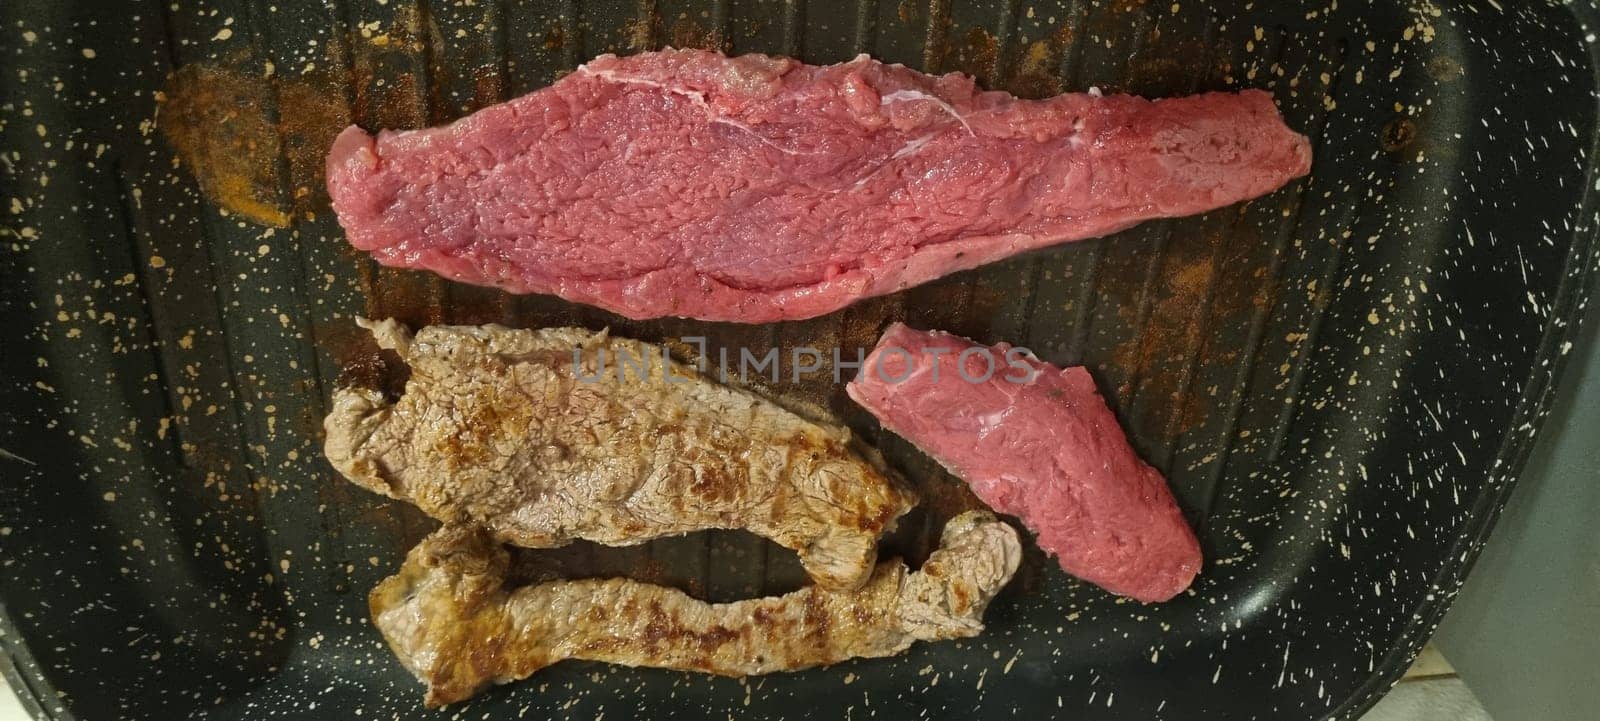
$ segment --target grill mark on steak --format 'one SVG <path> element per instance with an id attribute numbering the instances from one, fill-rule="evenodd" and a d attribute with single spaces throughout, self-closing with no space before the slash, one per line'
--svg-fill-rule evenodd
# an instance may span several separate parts
<path id="1" fill-rule="evenodd" d="M 1267 193 L 1308 172 L 1310 142 L 1286 127 L 1266 92 L 1216 93 L 1162 100 L 1079 93 L 1032 101 L 980 90 L 965 75 L 930 76 L 863 56 L 843 64 L 816 67 L 759 55 L 730 58 L 705 50 L 672 50 L 624 57 L 601 56 L 550 86 L 441 128 L 371 135 L 353 126 L 339 136 L 328 156 L 329 195 L 350 242 L 386 265 L 427 269 L 451 279 L 519 292 L 553 294 L 639 319 L 670 316 L 755 323 L 820 316 L 860 299 L 892 292 L 1032 249 L 1106 234 L 1149 219 L 1196 214 Z"/>
<path id="2" fill-rule="evenodd" d="M 335 392 L 325 425 L 327 458 L 344 477 L 373 491 L 411 502 L 440 521 L 482 524 L 503 542 L 530 547 L 558 547 L 578 538 L 618 546 L 711 528 L 743 528 L 796 551 L 810 576 L 825 587 L 847 589 L 861 585 L 872 571 L 878 538 L 915 504 L 915 495 L 891 478 L 875 451 L 852 443 L 848 429 L 810 422 L 770 402 L 702 378 L 687 366 L 665 361 L 660 347 L 578 329 L 515 330 L 499 327 L 428 327 L 413 336 L 392 320 L 366 323 L 381 347 L 395 350 L 412 370 L 404 392 L 394 401 L 371 389 L 347 388 Z M 614 372 L 618 353 L 648 360 L 647 377 L 629 371 L 625 381 Z M 596 374 L 602 351 L 611 359 L 612 370 L 588 383 L 578 379 Z"/>
<path id="3" fill-rule="evenodd" d="M 1016 531 L 987 512 L 973 510 L 950 521 L 923 571 L 912 573 L 898 560 L 879 564 L 865 585 L 849 592 L 812 586 L 781 596 L 712 605 L 671 588 L 622 579 L 560 581 L 508 588 L 509 553 L 480 528 L 448 525 L 415 546 L 397 574 L 381 582 L 368 597 L 373 621 L 403 665 L 427 686 L 426 705 L 440 706 L 469 698 L 488 685 L 521 679 L 563 659 L 581 659 L 737 676 L 793 671 L 861 657 L 882 657 L 899 653 L 915 642 L 970 637 L 982 632 L 982 616 L 989 602 L 1014 574 L 1022 553 Z"/>

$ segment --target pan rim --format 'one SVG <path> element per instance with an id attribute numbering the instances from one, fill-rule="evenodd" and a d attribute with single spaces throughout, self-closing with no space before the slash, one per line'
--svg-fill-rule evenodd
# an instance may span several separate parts
<path id="1" fill-rule="evenodd" d="M 1600 283 L 1600 224 L 1589 229 L 1575 228 L 1551 306 L 1551 310 L 1518 403 L 1490 463 L 1490 475 L 1470 513 L 1470 520 L 1451 546 L 1447 557 L 1461 560 L 1444 566 L 1429 584 L 1442 591 L 1425 595 L 1365 682 L 1356 686 L 1344 702 L 1332 708 L 1324 718 L 1355 718 L 1371 708 L 1395 685 L 1449 610 L 1460 587 L 1471 572 L 1537 444 L 1571 354 L 1559 350 L 1580 341 L 1585 324 L 1600 322 L 1582 311 Z M 1575 217 L 1591 218 L 1597 210 L 1597 183 L 1600 179 L 1600 125 L 1590 139 L 1583 194 Z M 1594 27 L 1600 20 L 1600 8 L 1578 4 L 1566 6 L 1581 26 Z M 1600 84 L 1600 43 L 1591 34 L 1587 43 L 1590 80 Z M 1600 118 L 1600 99 L 1594 100 L 1594 109 Z"/>

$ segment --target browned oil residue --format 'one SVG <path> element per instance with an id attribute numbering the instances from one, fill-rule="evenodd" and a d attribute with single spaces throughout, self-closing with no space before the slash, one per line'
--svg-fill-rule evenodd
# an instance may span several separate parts
<path id="1" fill-rule="evenodd" d="M 897 16 L 902 23 L 909 25 L 920 17 L 922 5 L 915 0 L 900 0 L 897 6 Z"/>
<path id="2" fill-rule="evenodd" d="M 998 61 L 998 39 L 984 27 L 972 27 L 962 35 L 958 42 L 949 43 L 946 47 L 941 67 L 962 72 L 977 78 L 981 85 L 990 85 L 999 74 Z"/>
<path id="3" fill-rule="evenodd" d="M 1151 295 L 1143 327 L 1136 328 L 1112 349 L 1110 364 L 1122 371 L 1119 387 L 1106 389 L 1112 397 L 1120 400 L 1132 434 L 1165 446 L 1193 427 L 1206 423 L 1208 404 L 1193 404 L 1194 396 L 1207 391 L 1192 387 L 1192 375 L 1203 365 L 1231 361 L 1232 347 L 1209 342 L 1217 336 L 1238 338 L 1267 283 L 1264 273 L 1253 273 L 1247 267 L 1228 267 L 1226 289 L 1219 281 L 1219 261 L 1230 246 L 1247 242 L 1238 236 L 1240 228 L 1224 229 L 1218 218 L 1210 218 L 1205 232 L 1192 234 L 1175 233 L 1165 250 L 1160 270 L 1148 291 Z M 1121 283 L 1136 288 L 1142 281 L 1130 278 Z M 1237 259 L 1242 265 L 1250 259 Z"/>
<path id="4" fill-rule="evenodd" d="M 395 12 L 393 21 L 379 32 L 354 37 L 350 55 L 355 90 L 354 117 L 365 126 L 393 129 L 412 129 L 427 126 L 430 99 L 421 92 L 418 77 L 427 73 L 427 47 L 444 47 L 444 38 L 434 19 L 416 3 L 400 5 Z M 439 68 L 457 73 L 460 68 Z"/>
<path id="5" fill-rule="evenodd" d="M 280 114 L 279 133 L 290 179 L 293 208 L 300 213 L 311 213 L 326 206 L 327 200 L 325 175 L 327 154 L 335 137 L 351 120 L 339 81 L 330 74 L 318 73 L 291 80 L 278 82 L 280 107 L 286 110 Z"/>
<path id="6" fill-rule="evenodd" d="M 988 508 L 985 504 L 975 496 L 967 483 L 945 472 L 938 477 L 923 479 L 916 487 L 921 498 L 921 507 L 941 523 L 946 519 L 952 518 L 966 511 Z"/>
<path id="7" fill-rule="evenodd" d="M 498 69 L 492 66 L 482 66 L 473 71 L 474 90 L 473 103 L 475 108 L 483 108 L 500 102 L 503 98 L 505 92 L 503 78 Z"/>
<path id="8" fill-rule="evenodd" d="M 359 387 L 382 391 L 387 397 L 394 399 L 402 395 L 411 370 L 393 351 L 380 351 L 367 331 L 346 320 L 316 324 L 313 330 L 313 336 L 318 347 L 327 352 L 340 370 L 337 383 L 341 387 Z"/>
<path id="9" fill-rule="evenodd" d="M 626 47 L 634 51 L 646 51 L 654 49 L 652 40 L 654 25 L 652 19 L 654 13 L 653 8 L 647 17 L 642 17 L 624 25 L 623 28 Z"/>
<path id="10" fill-rule="evenodd" d="M 381 52 L 377 54 L 358 53 L 355 68 L 358 80 L 354 111 L 356 118 L 364 124 L 387 129 L 415 129 L 426 126 L 426 101 L 419 92 L 414 72 L 389 72 L 381 69 L 385 63 L 402 62 L 390 59 L 392 52 Z M 384 76 L 382 85 L 367 79 Z"/>
<path id="11" fill-rule="evenodd" d="M 1187 94 L 1195 87 L 1217 84 L 1223 77 L 1219 62 L 1220 49 L 1197 40 L 1167 40 L 1156 35 L 1147 41 L 1148 50 L 1140 53 L 1130 60 L 1127 72 L 1127 89 L 1132 92 L 1153 95 Z"/>
<path id="12" fill-rule="evenodd" d="M 792 365 L 786 371 L 789 375 L 781 377 L 781 382 L 775 390 L 778 394 L 776 402 L 790 408 L 828 408 L 833 398 L 843 393 L 842 385 L 833 383 L 830 366 L 834 349 L 839 349 L 843 358 L 849 349 L 840 348 L 837 321 L 829 316 L 785 323 L 781 325 L 774 336 L 781 353 L 790 353 L 783 359 L 788 363 L 794 360 L 791 349 L 807 348 L 816 350 L 822 357 L 820 370 L 795 377 Z"/>
<path id="13" fill-rule="evenodd" d="M 1453 81 L 1464 77 L 1464 69 L 1458 61 L 1446 55 L 1439 55 L 1430 60 L 1426 66 L 1428 75 L 1432 78 L 1439 81 Z"/>
<path id="14" fill-rule="evenodd" d="M 1058 95 L 1064 90 L 1060 75 L 1061 67 L 1066 53 L 1072 46 L 1075 36 L 1073 28 L 1069 25 L 1064 25 L 1044 38 L 1030 42 L 1021 51 L 1021 55 L 1016 61 L 1015 72 L 1006 80 L 1004 89 L 1019 97 L 1037 99 L 1046 98 Z"/>
<path id="15" fill-rule="evenodd" d="M 970 283 L 968 311 L 952 328 L 959 328 L 958 333 L 968 337 L 999 341 L 1016 341 L 1010 338 L 988 338 L 988 333 L 1002 312 L 1002 308 L 1022 289 L 1021 285 L 1008 288 L 974 278 Z"/>
<path id="16" fill-rule="evenodd" d="M 678 18 L 671 26 L 668 33 L 668 42 L 672 47 L 681 48 L 694 48 L 721 51 L 728 51 L 721 33 L 718 29 L 703 27 L 685 18 Z"/>
<path id="17" fill-rule="evenodd" d="M 1410 118 L 1402 116 L 1391 120 L 1384 125 L 1381 132 L 1380 140 L 1383 150 L 1393 153 L 1401 151 L 1411 146 L 1417 135 L 1415 123 Z"/>
<path id="18" fill-rule="evenodd" d="M 453 284 L 446 287 L 445 302 L 442 315 L 445 322 L 451 324 L 476 325 L 505 322 L 514 302 L 514 296 L 495 289 L 465 284 Z"/>
<path id="19" fill-rule="evenodd" d="M 190 64 L 169 77 L 156 123 L 212 202 L 257 223 L 286 227 L 296 212 L 309 215 L 326 205 L 324 169 L 327 152 L 338 132 L 353 121 L 344 93 L 349 78 L 323 70 L 296 75 L 275 74 L 267 63 L 247 55 L 227 62 Z M 331 66 L 350 62 L 356 81 L 355 115 L 385 128 L 411 128 L 427 124 L 415 77 L 428 42 L 443 43 L 438 27 L 414 4 L 398 9 L 394 24 L 382 31 L 352 37 L 353 49 L 334 41 L 328 45 Z M 479 75 L 481 93 L 498 97 L 498 75 L 486 81 Z M 381 72 L 386 78 L 381 85 L 369 81 Z"/>
<path id="20" fill-rule="evenodd" d="M 338 132 L 350 122 L 337 80 L 325 73 L 287 79 L 239 70 L 260 65 L 246 60 L 229 67 L 198 63 L 181 68 L 168 79 L 156 123 L 210 200 L 230 211 L 260 224 L 287 227 L 295 212 L 312 213 L 326 204 L 324 173 L 327 152 Z M 277 124 L 272 124 L 273 107 L 279 108 Z"/>
<path id="21" fill-rule="evenodd" d="M 157 117 L 157 125 L 194 177 L 207 197 L 229 211 L 258 223 L 279 227 L 289 225 L 289 209 L 281 196 L 278 169 L 280 143 L 277 129 L 269 120 L 272 85 L 263 78 L 236 71 L 204 65 L 191 65 L 180 69 L 168 79 Z"/>
<path id="22" fill-rule="evenodd" d="M 1125 369 L 1138 373 L 1139 396 L 1144 404 L 1175 410 L 1182 390 L 1181 376 L 1189 367 L 1185 361 L 1200 347 L 1206 319 L 1201 315 L 1215 275 L 1214 258 L 1205 247 L 1199 257 L 1171 258 L 1180 263 L 1159 281 L 1162 285 L 1149 311 L 1149 318 L 1137 341 L 1119 347 L 1119 351 L 1132 357 L 1121 361 Z M 1127 397 L 1129 388 L 1118 388 L 1118 395 Z"/>
<path id="23" fill-rule="evenodd" d="M 374 34 L 363 34 L 360 39 L 373 48 L 386 48 L 416 55 L 421 55 L 430 44 L 434 47 L 443 47 L 443 35 L 432 15 L 426 11 L 419 0 L 398 0 L 392 22 L 384 29 Z"/>
<path id="24" fill-rule="evenodd" d="M 566 43 L 566 35 L 562 24 L 558 21 L 552 23 L 546 31 L 542 40 L 542 47 L 548 51 L 554 51 L 563 47 Z"/>
<path id="25" fill-rule="evenodd" d="M 1080 27 L 1081 33 L 1093 42 L 1104 42 L 1108 40 L 1121 47 L 1132 40 L 1133 33 L 1137 31 L 1137 18 L 1131 16 L 1141 14 L 1147 0 L 1112 0 L 1108 2 L 1092 4 L 1083 17 Z"/>
<path id="26" fill-rule="evenodd" d="M 345 517 L 328 529 L 330 535 L 339 536 L 347 529 L 360 529 L 364 533 L 374 529 L 382 529 L 380 535 L 391 544 L 391 557 L 398 558 L 438 527 L 438 523 L 409 503 L 384 498 L 343 478 L 330 470 L 324 482 L 317 485 L 316 492 L 319 504 L 336 509 Z"/>
<path id="27" fill-rule="evenodd" d="M 907 485 L 915 489 L 919 502 L 916 508 L 898 521 L 894 529 L 884 537 L 881 558 L 900 556 L 915 564 L 921 563 L 938 546 L 941 530 L 948 520 L 967 510 L 982 509 L 988 507 L 974 495 L 966 483 L 943 469 L 927 457 L 911 457 L 905 459 L 904 473 L 900 476 Z"/>
<path id="28" fill-rule="evenodd" d="M 372 289 L 367 296 L 367 312 L 371 317 L 395 319 L 413 328 L 419 328 L 444 322 L 444 281 L 435 275 L 418 271 L 380 267 Z"/>
<path id="29" fill-rule="evenodd" d="M 973 305 L 978 276 L 957 275 L 944 277 L 911 289 L 904 294 L 903 321 L 914 328 L 943 330 L 966 336 L 980 335 L 991 319 L 979 317 Z"/>

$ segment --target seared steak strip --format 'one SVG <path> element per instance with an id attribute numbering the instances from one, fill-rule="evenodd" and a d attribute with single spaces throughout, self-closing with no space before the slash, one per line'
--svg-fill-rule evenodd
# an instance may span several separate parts
<path id="1" fill-rule="evenodd" d="M 582 659 L 738 676 L 797 670 L 863 657 L 882 657 L 899 653 L 916 641 L 971 637 L 982 631 L 982 612 L 1017 569 L 1021 551 L 1015 531 L 986 512 L 973 510 L 948 522 L 938 548 L 915 574 L 898 561 L 881 563 L 863 588 L 843 592 L 811 586 L 782 596 L 711 605 L 672 588 L 617 578 L 561 581 L 507 589 L 508 552 L 485 533 L 467 526 L 447 526 L 412 549 L 400 571 L 377 586 L 369 597 L 373 621 L 406 668 L 427 685 L 426 705 L 437 706 L 467 699 L 489 684 L 519 680 L 563 659 Z"/>
<path id="2" fill-rule="evenodd" d="M 326 457 L 349 480 L 385 495 L 409 501 L 437 519 L 483 525 L 500 541 L 526 547 L 558 547 L 578 538 L 611 545 L 632 545 L 659 537 L 712 528 L 743 528 L 796 551 L 815 582 L 834 589 L 857 588 L 871 573 L 879 537 L 916 503 L 913 494 L 893 481 L 870 449 L 854 449 L 847 429 L 810 422 L 770 402 L 699 377 L 692 368 L 666 360 L 660 347 L 579 329 L 514 330 L 500 327 L 428 327 L 413 336 L 394 321 L 366 323 L 381 347 L 396 350 L 412 369 L 403 395 L 393 403 L 377 391 L 350 387 L 336 392 L 326 423 Z"/>

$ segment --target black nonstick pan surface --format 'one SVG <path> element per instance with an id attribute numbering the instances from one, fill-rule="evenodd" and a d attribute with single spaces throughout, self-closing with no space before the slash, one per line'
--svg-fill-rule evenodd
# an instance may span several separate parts
<path id="1" fill-rule="evenodd" d="M 1596 266 L 1593 198 L 1597 77 L 1592 8 L 1535 2 L 919 1 L 720 0 L 716 2 L 457 0 L 170 0 L 117 3 L 11 0 L 0 5 L 0 637 L 7 679 L 42 718 L 846 718 L 1307 719 L 1358 715 L 1399 675 L 1450 602 L 1514 482 L 1550 398 Z M 1035 550 L 988 614 L 989 632 L 971 641 L 919 646 L 896 658 L 742 681 L 569 662 L 436 713 L 368 624 L 365 595 L 433 523 L 338 479 L 320 455 L 322 405 L 338 383 L 382 380 L 388 369 L 350 320 L 360 314 L 424 323 L 575 324 L 668 343 L 700 334 L 715 347 L 867 347 L 891 320 L 1028 346 L 1053 363 L 1088 365 L 1143 455 L 1167 473 L 1209 559 L 1192 592 L 1156 607 L 1121 601 L 1066 576 Z M 1034 98 L 1093 87 L 1158 96 L 1249 86 L 1272 90 L 1290 123 L 1316 143 L 1313 176 L 1251 203 L 1028 255 L 806 322 L 750 327 L 675 321 L 637 323 L 544 297 L 514 297 L 375 266 L 346 246 L 322 191 L 321 156 L 340 127 L 421 128 L 542 86 L 594 55 L 671 45 L 786 54 L 823 64 L 865 53 L 930 72 L 971 72 L 986 86 Z M 803 581 L 792 555 L 741 532 L 702 534 L 621 550 L 580 546 L 527 559 L 576 575 L 631 575 L 720 601 L 791 589 Z M 826 374 L 754 388 L 792 406 L 839 417 L 877 445 L 927 499 L 887 544 L 917 563 L 945 518 L 975 502 L 961 484 L 854 407 Z"/>

